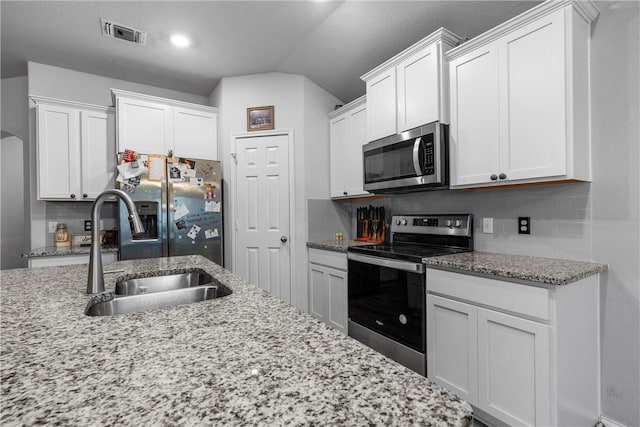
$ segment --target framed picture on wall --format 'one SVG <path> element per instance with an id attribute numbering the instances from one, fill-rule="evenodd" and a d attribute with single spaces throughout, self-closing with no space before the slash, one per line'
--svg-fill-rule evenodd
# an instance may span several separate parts
<path id="1" fill-rule="evenodd" d="M 270 130 L 274 129 L 274 106 L 262 106 L 260 107 L 253 107 L 247 108 L 247 131 Z"/>

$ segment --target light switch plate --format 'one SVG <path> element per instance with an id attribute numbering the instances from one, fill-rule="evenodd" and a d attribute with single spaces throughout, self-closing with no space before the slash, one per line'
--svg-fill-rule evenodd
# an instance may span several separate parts
<path id="1" fill-rule="evenodd" d="M 57 224 L 57 222 L 50 221 L 49 223 L 48 221 L 48 232 L 51 233 L 55 233 Z"/>
<path id="2" fill-rule="evenodd" d="M 493 232 L 493 218 L 483 218 L 483 233 L 492 234 Z"/>

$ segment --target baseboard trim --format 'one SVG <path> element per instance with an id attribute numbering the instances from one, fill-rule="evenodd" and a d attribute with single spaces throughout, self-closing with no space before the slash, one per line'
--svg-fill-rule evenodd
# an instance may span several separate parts
<path id="1" fill-rule="evenodd" d="M 611 419 L 601 414 L 600 421 L 605 427 L 627 427 L 627 426 Z"/>

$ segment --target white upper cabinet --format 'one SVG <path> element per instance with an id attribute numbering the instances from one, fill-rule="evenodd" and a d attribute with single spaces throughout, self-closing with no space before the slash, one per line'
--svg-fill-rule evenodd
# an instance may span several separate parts
<path id="1" fill-rule="evenodd" d="M 546 2 L 450 51 L 444 56 L 449 60 L 450 96 L 450 153 L 451 187 L 487 186 L 550 181 L 591 180 L 588 90 L 588 53 L 590 24 L 597 14 L 597 9 L 589 2 Z"/>
<path id="2" fill-rule="evenodd" d="M 130 149 L 143 153 L 150 153 L 167 154 L 168 148 L 173 148 L 173 124 L 172 107 L 162 103 L 122 96 L 117 96 L 116 104 L 117 118 L 118 152 Z"/>
<path id="3" fill-rule="evenodd" d="M 330 189 L 332 198 L 340 198 L 367 195 L 370 194 L 363 190 L 363 166 L 362 147 L 366 142 L 366 126 L 367 122 L 366 111 L 366 97 L 363 96 L 337 110 L 329 113 L 330 135 Z"/>
<path id="4" fill-rule="evenodd" d="M 167 154 L 169 150 L 173 150 L 174 155 L 178 157 L 188 157 L 218 160 L 217 129 L 217 109 L 206 105 L 193 104 L 167 99 L 112 89 L 117 115 L 117 138 L 118 152 L 130 149 L 143 153 Z"/>
<path id="5" fill-rule="evenodd" d="M 36 105 L 38 200 L 94 200 L 99 193 L 114 186 L 116 160 L 115 141 L 115 123 L 114 110 L 110 108 L 42 97 L 30 96 Z"/>
<path id="6" fill-rule="evenodd" d="M 80 115 L 81 125 L 82 177 L 82 198 L 95 199 L 103 190 L 115 187 L 116 169 L 115 140 L 115 113 L 112 109 L 108 112 L 102 111 L 83 110 Z"/>
<path id="7" fill-rule="evenodd" d="M 366 83 L 367 105 L 367 141 L 372 141 L 429 123 L 437 121 L 448 124 L 448 69 L 442 55 L 460 42 L 461 38 L 446 29 L 441 28 L 361 77 Z"/>
<path id="8" fill-rule="evenodd" d="M 217 134 L 217 112 L 203 109 L 199 109 L 179 107 L 174 107 L 174 150 L 177 156 L 210 159 L 218 159 Z"/>
<path id="9" fill-rule="evenodd" d="M 396 119 L 396 71 L 394 67 L 387 69 L 366 81 L 367 107 L 367 141 L 371 141 L 391 135 L 395 134 L 397 126 Z"/>

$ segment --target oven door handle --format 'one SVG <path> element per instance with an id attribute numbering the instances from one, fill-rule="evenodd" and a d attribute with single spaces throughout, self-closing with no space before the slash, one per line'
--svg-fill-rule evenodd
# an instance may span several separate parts
<path id="1" fill-rule="evenodd" d="M 348 259 L 351 260 L 368 264 L 390 268 L 421 274 L 424 273 L 425 268 L 424 264 L 401 261 L 377 257 L 369 256 L 353 253 L 348 253 Z"/>
<path id="2" fill-rule="evenodd" d="M 420 148 L 422 137 L 419 137 L 415 139 L 415 140 L 413 148 L 413 164 L 415 172 L 418 177 L 422 176 L 423 174 L 422 170 L 420 166 Z"/>

